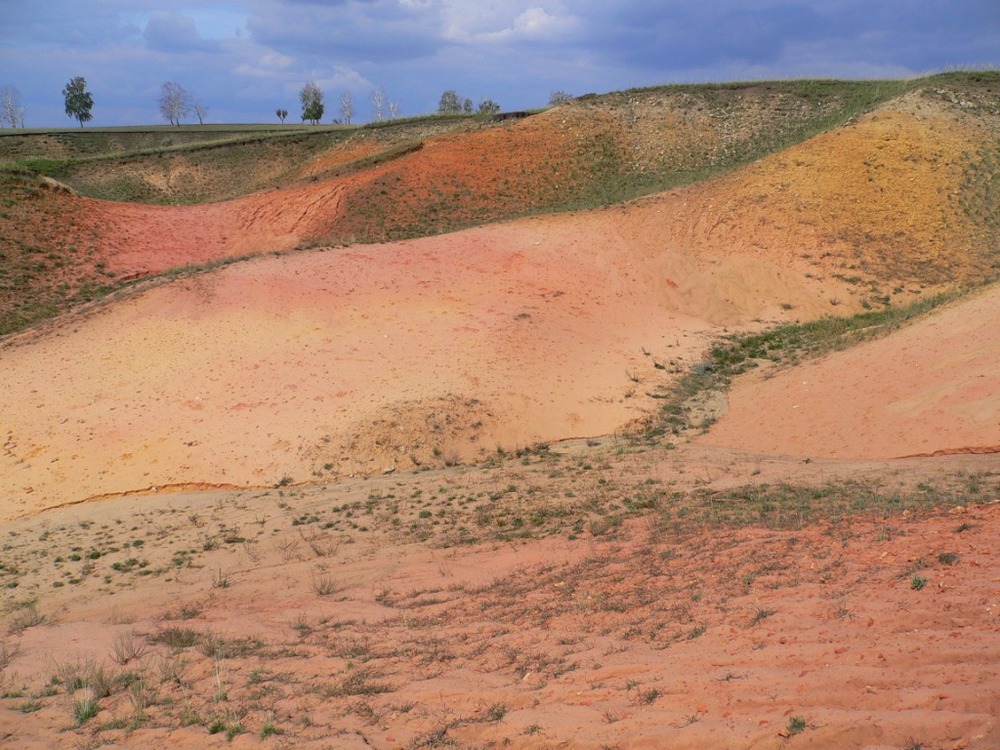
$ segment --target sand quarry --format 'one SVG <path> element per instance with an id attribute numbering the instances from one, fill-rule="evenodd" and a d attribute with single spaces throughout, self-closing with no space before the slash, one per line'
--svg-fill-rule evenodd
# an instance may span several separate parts
<path id="1" fill-rule="evenodd" d="M 159 208 L 53 194 L 86 227 L 111 274 L 151 279 L 1 342 L 0 573 L 5 629 L 0 645 L 0 747 L 553 748 L 1000 747 L 1000 458 L 1000 285 L 979 286 L 891 334 L 791 366 L 764 366 L 736 379 L 703 427 L 644 441 L 633 437 L 661 406 L 656 394 L 700 361 L 720 335 L 862 311 L 883 294 L 899 305 L 983 279 L 983 229 L 963 211 L 958 191 L 970 159 L 997 129 L 944 100 L 903 100 L 721 177 L 605 209 L 527 218 L 394 243 L 326 245 L 319 241 L 347 208 L 348 180 L 321 178 L 220 203 Z M 464 141 L 445 137 L 396 165 L 414 181 Z M 178 265 L 254 255 L 250 260 L 160 280 L 154 275 Z"/>

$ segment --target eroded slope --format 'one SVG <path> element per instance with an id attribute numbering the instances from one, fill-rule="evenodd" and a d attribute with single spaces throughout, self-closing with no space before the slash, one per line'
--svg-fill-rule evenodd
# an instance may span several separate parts
<path id="1" fill-rule="evenodd" d="M 87 317 L 67 319 L 44 336 L 12 340 L 1 353 L 9 397 L 0 407 L 5 443 L 2 478 L 11 516 L 92 496 L 169 485 L 203 484 L 256 486 L 439 465 L 543 441 L 612 432 L 660 407 L 647 393 L 697 360 L 709 339 L 723 330 L 844 313 L 915 297 L 931 288 L 988 276 L 995 261 L 988 226 L 961 200 L 970 162 L 993 132 L 987 115 L 926 92 L 900 100 L 858 121 L 718 179 L 605 210 L 524 220 L 409 242 L 301 253 L 229 267 L 131 295 Z M 346 175 L 216 204 L 178 209 L 93 202 L 84 223 L 106 273 L 140 275 L 184 263 L 222 258 L 325 238 L 355 190 L 396 171 L 427 187 L 451 165 L 487 185 L 497 173 L 489 160 L 468 161 L 469 147 L 483 155 L 501 139 L 542 127 L 544 118 L 532 118 L 516 128 L 438 142 L 360 175 Z"/>

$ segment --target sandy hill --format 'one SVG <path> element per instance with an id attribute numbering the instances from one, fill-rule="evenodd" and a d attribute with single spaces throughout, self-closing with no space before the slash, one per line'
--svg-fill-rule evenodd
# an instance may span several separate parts
<path id="1" fill-rule="evenodd" d="M 998 310 L 1000 91 L 995 74 L 891 84 L 763 84 L 624 92 L 497 123 L 465 120 L 183 145 L 152 152 L 111 140 L 83 159 L 57 138 L 51 164 L 23 160 L 5 172 L 0 241 L 5 337 L 0 343 L 0 519 L 5 540 L 0 565 L 0 744 L 156 747 L 608 747 L 996 747 L 999 684 L 995 643 L 1000 424 Z M 771 337 L 726 393 L 698 391 L 699 436 L 668 420 L 695 408 L 671 395 L 693 375 L 724 384 L 713 352 L 749 333 L 796 332 L 836 315 L 845 322 L 802 364 Z M 951 300 L 898 326 L 873 321 L 941 293 Z M 147 202 L 106 201 L 115 192 Z"/>
<path id="2" fill-rule="evenodd" d="M 854 121 L 723 176 L 613 208 L 529 219 L 393 244 L 351 246 L 256 260 L 127 294 L 119 302 L 10 344 L 3 351 L 9 398 L 3 405 L 5 490 L 14 500 L 9 513 L 156 486 L 225 485 L 243 487 L 430 466 L 548 441 L 610 433 L 656 409 L 647 392 L 670 373 L 654 365 L 670 361 L 674 370 L 693 363 L 720 328 L 809 319 L 908 300 L 937 286 L 969 282 L 991 272 L 996 260 L 989 225 L 970 208 L 978 197 L 967 188 L 995 122 L 986 107 L 970 108 L 926 88 L 892 100 Z M 544 154 L 567 152 L 552 142 L 569 119 L 586 116 L 586 104 L 462 136 L 448 135 L 361 174 L 303 182 L 221 203 L 176 208 L 117 204 L 57 192 L 43 197 L 65 208 L 62 218 L 90 231 L 104 274 L 132 276 L 339 237 L 336 227 L 356 221 L 358 198 L 395 179 L 394 208 L 404 213 L 416 185 L 433 192 L 448 177 L 492 190 L 514 158 L 537 164 Z M 37 374 L 60 362 L 39 391 Z M 503 154 L 491 169 L 478 154 Z"/>

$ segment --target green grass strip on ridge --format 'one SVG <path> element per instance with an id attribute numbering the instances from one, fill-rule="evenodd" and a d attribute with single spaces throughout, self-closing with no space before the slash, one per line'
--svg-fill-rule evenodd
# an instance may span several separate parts
<path id="1" fill-rule="evenodd" d="M 945 292 L 902 306 L 864 312 L 848 317 L 826 317 L 804 323 L 785 324 L 759 333 L 734 334 L 726 337 L 710 348 L 704 359 L 670 385 L 649 395 L 665 400 L 661 412 L 647 425 L 643 438 L 654 439 L 668 433 L 677 434 L 700 426 L 691 423 L 691 405 L 696 398 L 712 391 L 727 391 L 733 377 L 759 366 L 762 361 L 780 364 L 796 364 L 801 360 L 848 348 L 863 342 L 887 335 L 944 304 L 960 298 L 971 290 L 963 288 Z"/>

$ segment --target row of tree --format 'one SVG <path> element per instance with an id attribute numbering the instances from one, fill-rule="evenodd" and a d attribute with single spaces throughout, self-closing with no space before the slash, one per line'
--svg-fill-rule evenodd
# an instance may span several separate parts
<path id="1" fill-rule="evenodd" d="M 474 112 L 472 99 L 460 97 L 455 90 L 446 90 L 439 99 L 438 114 L 470 114 Z M 474 113 L 481 115 L 491 115 L 500 112 L 500 105 L 488 98 L 483 98 Z"/>
<path id="2" fill-rule="evenodd" d="M 198 98 L 176 82 L 162 83 L 159 104 L 160 114 L 172 125 L 180 126 L 182 119 L 193 113 L 202 125 L 209 110 Z M 63 89 L 66 114 L 79 122 L 81 127 L 92 118 L 93 96 L 87 89 L 86 78 L 79 76 L 71 79 Z M 474 110 L 472 99 L 460 97 L 455 90 L 447 90 L 440 96 L 438 114 L 466 114 L 491 115 L 500 112 L 500 105 L 488 98 L 483 98 Z M 301 121 L 319 124 L 325 113 L 324 93 L 315 82 L 310 81 L 300 89 Z M 0 128 L 9 123 L 12 127 L 24 127 L 24 111 L 17 88 L 7 86 L 0 89 Z M 395 119 L 399 116 L 399 107 L 381 87 L 372 90 L 369 99 L 374 120 Z M 354 102 L 350 92 L 346 90 L 340 97 L 340 119 L 334 119 L 335 123 L 350 124 L 355 113 Z M 573 97 L 562 91 L 551 93 L 549 105 L 562 104 Z M 288 115 L 288 110 L 280 108 L 274 112 L 283 124 Z"/>
<path id="3" fill-rule="evenodd" d="M 500 111 L 500 105 L 490 98 L 483 98 L 475 109 L 471 99 L 460 97 L 455 90 L 447 90 L 441 96 L 437 110 L 439 114 L 475 114 L 483 116 L 493 115 Z M 312 81 L 303 86 L 300 92 L 301 113 L 302 121 L 317 124 L 322 120 L 325 110 L 323 91 Z M 397 103 L 389 99 L 388 95 L 383 88 L 372 89 L 369 100 L 371 105 L 373 120 L 396 119 L 400 113 Z M 340 98 L 340 119 L 334 119 L 335 123 L 350 124 L 355 112 L 353 99 L 349 91 L 345 91 Z M 572 97 L 558 90 L 550 96 L 550 104 L 564 103 Z M 274 112 L 283 124 L 288 115 L 288 110 L 280 108 Z"/>
<path id="4" fill-rule="evenodd" d="M 302 121 L 317 124 L 322 120 L 325 110 L 324 93 L 315 82 L 307 82 L 300 91 L 301 115 Z M 395 119 L 399 116 L 399 104 L 391 99 L 383 88 L 374 88 L 371 93 L 369 99 L 374 120 Z M 340 118 L 333 120 L 339 124 L 350 124 L 355 114 L 355 104 L 350 91 L 344 91 L 340 97 L 339 106 Z M 288 115 L 288 110 L 278 108 L 275 113 L 282 123 Z"/>

